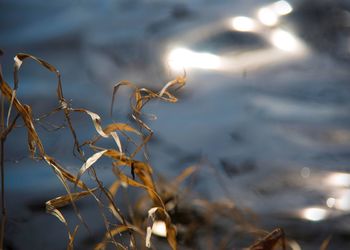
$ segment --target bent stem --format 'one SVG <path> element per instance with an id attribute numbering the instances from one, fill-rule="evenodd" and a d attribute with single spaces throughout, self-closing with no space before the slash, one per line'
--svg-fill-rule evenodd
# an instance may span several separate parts
<path id="1" fill-rule="evenodd" d="M 0 155 L 1 175 L 1 196 L 2 210 L 1 227 L 1 231 L 0 248 L 3 249 L 4 237 L 5 232 L 6 216 L 5 196 L 4 177 L 4 158 L 3 160 L 4 152 L 4 139 L 1 139 L 0 146 Z"/>
<path id="2" fill-rule="evenodd" d="M 5 137 L 2 136 L 5 131 L 4 124 L 4 97 L 1 93 L 1 128 L 0 132 L 1 136 L 0 145 L 0 158 L 1 178 L 1 215 L 1 220 L 0 249 L 4 249 L 4 244 L 3 246 L 4 240 L 5 230 L 6 220 L 6 216 L 5 195 L 5 186 L 4 181 L 5 177 L 4 168 L 4 147 Z M 1 73 L 1 66 L 0 68 L 0 75 Z"/>

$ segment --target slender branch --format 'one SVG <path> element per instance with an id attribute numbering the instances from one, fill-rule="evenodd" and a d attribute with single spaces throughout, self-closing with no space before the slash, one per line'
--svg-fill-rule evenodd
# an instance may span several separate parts
<path id="1" fill-rule="evenodd" d="M 0 158 L 1 178 L 1 221 L 0 242 L 0 249 L 4 249 L 4 237 L 5 233 L 6 217 L 5 194 L 5 185 L 4 181 L 5 177 L 4 168 L 4 145 L 5 139 L 6 137 L 1 136 L 0 141 Z M 0 116 L 1 114 L 0 120 L 1 118 L 0 125 L 1 129 L 0 130 L 1 134 L 3 134 L 5 130 L 4 123 L 4 97 L 2 93 L 1 94 L 1 111 Z M 0 75 L 2 75 L 1 68 L 0 66 Z"/>
<path id="2" fill-rule="evenodd" d="M 0 142 L 0 157 L 1 177 L 1 208 L 2 212 L 1 223 L 0 249 L 4 249 L 4 240 L 5 228 L 7 213 L 6 214 L 5 198 L 5 194 L 4 175 L 5 177 L 4 168 L 4 143 L 5 139 L 2 138 Z"/>

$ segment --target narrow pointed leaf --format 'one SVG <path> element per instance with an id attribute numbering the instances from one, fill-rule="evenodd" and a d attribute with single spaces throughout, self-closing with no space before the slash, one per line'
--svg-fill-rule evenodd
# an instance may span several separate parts
<path id="1" fill-rule="evenodd" d="M 103 150 L 101 151 L 96 153 L 87 159 L 87 160 L 83 165 L 79 171 L 79 172 L 76 179 L 78 181 L 85 171 L 89 169 L 99 158 L 103 156 L 103 154 L 108 150 Z"/>

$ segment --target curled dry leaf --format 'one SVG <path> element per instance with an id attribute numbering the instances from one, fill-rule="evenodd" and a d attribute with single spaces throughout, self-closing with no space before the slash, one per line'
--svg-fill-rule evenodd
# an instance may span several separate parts
<path id="1" fill-rule="evenodd" d="M 120 139 L 117 133 L 116 132 L 112 132 L 110 133 L 112 137 L 116 143 L 118 148 L 120 151 L 121 153 L 122 151 L 122 147 Z"/>
<path id="2" fill-rule="evenodd" d="M 127 124 L 123 123 L 114 123 L 107 125 L 103 130 L 103 132 L 106 134 L 112 133 L 110 132 L 114 131 L 120 131 L 131 132 L 136 134 L 140 136 L 143 135 L 140 132 L 131 126 Z"/>
<path id="3" fill-rule="evenodd" d="M 16 90 L 18 87 L 18 73 L 21 66 L 24 60 L 29 58 L 40 64 L 47 69 L 52 72 L 55 73 L 58 78 L 59 82 L 57 88 L 57 93 L 59 98 L 62 99 L 63 99 L 62 88 L 61 86 L 60 75 L 59 71 L 52 65 L 45 61 L 29 54 L 19 53 L 15 56 L 14 61 L 15 61 L 14 70 L 14 89 Z"/>
<path id="4" fill-rule="evenodd" d="M 78 182 L 80 178 L 86 170 L 88 170 L 98 159 L 102 157 L 102 155 L 108 150 L 103 150 L 94 154 L 90 157 L 87 160 L 80 169 L 76 179 L 76 183 Z"/>
<path id="5" fill-rule="evenodd" d="M 114 172 L 119 178 L 121 182 L 121 185 L 127 187 L 128 185 L 145 189 L 148 193 L 154 204 L 158 205 L 164 208 L 164 204 L 162 200 L 154 188 L 154 186 L 148 186 L 144 184 L 142 184 L 130 178 L 124 174 L 120 171 L 114 171 Z"/>
<path id="6" fill-rule="evenodd" d="M 49 213 L 56 217 L 57 218 L 63 223 L 67 226 L 67 223 L 65 218 L 60 211 L 52 206 L 50 206 L 50 205 L 46 203 L 46 209 L 47 213 Z"/>
<path id="7" fill-rule="evenodd" d="M 167 83 L 162 89 L 159 93 L 159 97 L 161 97 L 166 93 L 170 93 L 166 91 L 168 90 L 168 89 L 175 86 L 179 86 L 177 87 L 180 88 L 184 86 L 186 82 L 186 76 L 180 76 L 182 77 L 177 77 L 177 78 Z M 177 100 L 176 97 L 175 100 Z"/>
<path id="8" fill-rule="evenodd" d="M 177 90 L 178 89 L 184 86 L 186 81 L 186 75 L 178 77 L 177 78 L 167 83 L 158 94 L 154 92 L 144 88 L 139 88 L 134 84 L 128 81 L 123 81 L 119 82 L 114 86 L 113 90 L 111 106 L 110 113 L 112 115 L 115 98 L 116 94 L 118 90 L 121 86 L 127 86 L 133 89 L 134 91 L 132 95 L 131 104 L 131 108 L 133 113 L 132 116 L 137 123 L 143 128 L 151 132 L 153 131 L 140 119 L 141 111 L 144 106 L 149 100 L 153 99 L 158 98 L 164 101 L 171 102 L 177 102 L 177 98 L 171 94 L 168 90 L 173 87 L 177 86 Z"/>
<path id="9" fill-rule="evenodd" d="M 62 214 L 51 202 L 51 200 L 46 202 L 46 212 L 56 217 L 57 218 L 66 226 L 68 234 L 68 239 L 67 250 L 72 250 L 74 249 L 74 245 L 73 245 L 76 234 L 79 227 L 80 226 L 76 226 L 73 232 L 73 235 L 70 231 L 68 227 L 68 224 L 65 218 Z"/>
<path id="10" fill-rule="evenodd" d="M 102 129 L 101 124 L 101 120 L 100 116 L 95 113 L 92 112 L 87 110 L 84 110 L 84 112 L 88 114 L 91 118 L 94 124 L 96 131 L 103 137 L 107 138 L 108 136 Z"/>
<path id="11" fill-rule="evenodd" d="M 132 139 L 126 135 L 125 132 L 131 132 L 137 134 L 138 136 L 142 136 L 142 134 L 137 130 L 131 126 L 127 124 L 123 123 L 114 123 L 107 125 L 103 130 L 103 132 L 107 135 L 111 135 L 115 141 L 118 147 L 119 151 L 121 151 L 121 144 L 119 136 L 118 137 L 117 131 L 119 131 L 123 133 L 128 139 Z M 89 146 L 93 145 L 103 137 L 100 135 L 87 143 L 87 144 L 91 145 Z"/>
<path id="12" fill-rule="evenodd" d="M 95 128 L 99 135 L 103 137 L 107 138 L 108 136 L 103 130 L 101 126 L 101 119 L 99 115 L 95 113 L 85 109 L 81 109 L 81 108 L 79 109 L 73 109 L 73 111 L 78 112 L 80 112 L 88 114 L 93 122 Z"/>
<path id="13" fill-rule="evenodd" d="M 115 132 L 113 132 L 113 126 L 112 124 L 109 128 L 107 125 L 107 130 L 102 129 L 101 123 L 101 119 L 99 115 L 97 115 L 97 114 L 85 109 L 74 109 L 74 111 L 79 112 L 83 112 L 89 115 L 91 118 L 93 122 L 95 128 L 99 135 L 105 138 L 108 138 L 110 134 L 116 143 L 120 152 L 122 152 L 122 147 L 120 139 L 117 133 Z M 125 126 L 124 125 L 124 129 L 127 129 L 132 130 L 131 127 Z M 118 126 L 117 124 L 115 127 L 119 127 Z M 123 126 L 119 125 L 121 127 Z"/>
<path id="14" fill-rule="evenodd" d="M 183 77 L 178 77 L 174 80 L 167 83 L 162 90 L 158 93 L 149 90 L 144 88 L 139 88 L 131 82 L 127 81 L 122 81 L 116 84 L 113 89 L 112 99 L 110 113 L 112 115 L 115 98 L 116 94 L 118 90 L 121 86 L 128 86 L 134 90 L 130 100 L 130 105 L 132 112 L 132 118 L 137 122 L 141 129 L 145 129 L 149 133 L 143 137 L 143 141 L 135 150 L 131 155 L 131 158 L 134 158 L 139 151 L 143 148 L 153 135 L 153 131 L 151 129 L 140 117 L 142 113 L 142 109 L 146 103 L 152 99 L 160 99 L 164 101 L 171 102 L 177 102 L 177 98 L 171 94 L 168 90 L 176 85 L 180 88 L 185 85 L 186 79 L 185 74 Z M 146 151 L 144 154 L 147 160 Z"/>
<path id="15" fill-rule="evenodd" d="M 54 207 L 55 208 L 59 208 L 65 206 L 69 204 L 73 201 L 75 201 L 86 196 L 91 195 L 91 193 L 96 191 L 99 188 L 95 188 L 87 191 L 72 193 L 65 195 L 57 197 L 46 202 L 46 204 L 48 204 Z"/>
<path id="16" fill-rule="evenodd" d="M 127 86 L 133 89 L 135 89 L 134 90 L 136 94 L 132 94 L 135 96 L 137 104 L 141 99 L 141 95 L 138 88 L 132 82 L 125 80 L 123 80 L 114 85 L 113 90 L 111 103 L 110 112 L 110 116 L 112 116 L 113 112 L 113 108 L 116 97 L 116 94 L 120 87 L 123 86 Z M 142 106 L 142 102 L 140 105 Z"/>

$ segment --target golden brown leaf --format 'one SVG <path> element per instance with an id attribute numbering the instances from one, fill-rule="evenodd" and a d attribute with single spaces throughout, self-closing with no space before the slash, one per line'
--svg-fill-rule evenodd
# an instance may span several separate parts
<path id="1" fill-rule="evenodd" d="M 90 157 L 87 160 L 80 169 L 76 179 L 76 182 L 78 182 L 80 178 L 83 174 L 86 171 L 100 158 L 104 155 L 103 154 L 108 150 L 103 150 L 94 154 Z"/>
<path id="2" fill-rule="evenodd" d="M 67 223 L 65 218 L 60 211 L 50 204 L 51 203 L 46 202 L 46 211 L 51 214 L 57 218 L 64 224 L 67 226 Z"/>
<path id="3" fill-rule="evenodd" d="M 332 237 L 333 236 L 330 236 L 328 237 L 323 241 L 321 246 L 320 249 L 321 250 L 327 250 Z"/>
<path id="4" fill-rule="evenodd" d="M 127 124 L 123 123 L 113 123 L 108 125 L 103 129 L 103 130 L 105 134 L 107 134 L 111 133 L 111 132 L 116 130 L 121 131 L 132 132 L 138 135 L 141 135 L 141 133 L 137 130 L 131 126 Z"/>
<path id="5" fill-rule="evenodd" d="M 57 197 L 46 202 L 48 204 L 54 207 L 55 208 L 59 208 L 67 205 L 73 201 L 75 201 L 86 196 L 91 195 L 91 193 L 96 191 L 98 189 L 96 188 L 85 191 L 73 193 Z"/>
<path id="6" fill-rule="evenodd" d="M 184 76 L 182 77 L 177 77 L 177 78 L 173 80 L 168 82 L 162 89 L 159 93 L 159 97 L 161 97 L 166 93 L 168 89 L 177 85 L 178 85 L 178 88 L 180 88 L 184 86 L 186 81 L 186 77 Z"/>
<path id="7" fill-rule="evenodd" d="M 283 229 L 279 228 L 276 228 L 276 229 L 272 231 L 268 234 L 262 239 L 259 240 L 255 243 L 249 247 L 249 250 L 274 250 L 277 245 L 281 243 L 282 247 L 283 250 L 286 250 L 285 238 Z"/>
<path id="8" fill-rule="evenodd" d="M 173 186 L 175 186 L 176 187 L 188 177 L 198 170 L 198 167 L 196 166 L 192 166 L 188 167 L 184 170 L 183 171 L 180 175 L 177 176 L 173 182 Z"/>
<path id="9" fill-rule="evenodd" d="M 164 204 L 162 200 L 156 191 L 151 187 L 140 183 L 130 178 L 124 174 L 120 171 L 116 172 L 117 171 L 113 171 L 116 173 L 120 180 L 122 184 L 122 185 L 126 186 L 130 185 L 136 187 L 142 188 L 146 190 L 151 198 L 155 204 L 159 205 L 164 208 Z"/>

